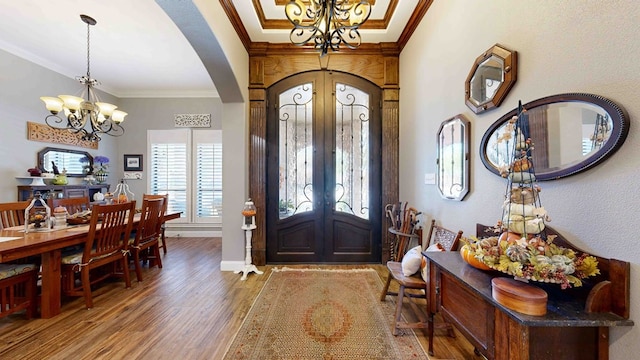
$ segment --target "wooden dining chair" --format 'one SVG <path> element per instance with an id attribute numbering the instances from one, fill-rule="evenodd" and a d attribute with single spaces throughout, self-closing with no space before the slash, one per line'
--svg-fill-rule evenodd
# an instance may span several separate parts
<path id="1" fill-rule="evenodd" d="M 148 261 L 151 268 L 156 263 L 158 268 L 162 268 L 162 260 L 160 256 L 159 243 L 159 239 L 161 232 L 161 227 L 164 221 L 165 197 L 159 197 L 157 198 L 144 198 L 140 212 L 140 219 L 135 232 L 135 236 L 130 240 L 129 248 L 133 258 L 137 280 L 142 282 L 142 266 L 141 261 L 144 260 Z"/>
<path id="2" fill-rule="evenodd" d="M 25 209 L 30 205 L 30 201 L 23 201 L 21 202 L 16 202 L 0 203 L 0 229 L 5 228 L 17 226 L 24 225 L 25 221 L 25 215 L 24 217 Z"/>
<path id="3" fill-rule="evenodd" d="M 413 275 L 407 272 L 408 263 L 405 256 L 417 257 L 418 264 L 422 262 L 422 250 L 428 249 L 432 245 L 445 251 L 456 251 L 463 231 L 454 232 L 436 224 L 437 220 L 433 219 L 427 237 L 428 241 L 426 245 L 421 243 L 422 233 L 410 227 L 403 227 L 399 231 L 392 226 L 389 230 L 395 238 L 395 258 L 387 262 L 388 275 L 386 283 L 381 294 L 380 301 L 385 301 L 387 295 L 397 296 L 397 300 L 393 330 L 393 335 L 398 335 L 399 329 L 408 328 L 428 328 L 428 321 L 423 311 L 412 299 L 417 298 L 426 300 L 426 292 L 427 284 L 422 276 L 418 265 L 416 271 L 412 269 Z M 413 322 L 406 322 L 402 320 L 402 308 L 406 297 L 413 311 L 417 321 Z M 415 216 L 409 208 L 404 217 L 404 223 L 410 223 Z M 453 330 L 450 324 L 446 323 L 438 325 L 446 328 L 450 336 L 454 336 Z M 419 244 L 420 250 L 415 254 L 416 250 L 410 247 L 413 238 Z M 399 290 L 395 292 L 389 290 L 392 281 L 397 283 Z"/>
<path id="4" fill-rule="evenodd" d="M 4 317 L 24 309 L 26 318 L 29 319 L 34 316 L 37 310 L 37 279 L 39 266 L 35 264 L 19 264 L 0 264 L 0 318 Z"/>
<path id="5" fill-rule="evenodd" d="M 74 198 L 51 198 L 48 200 L 49 206 L 52 210 L 58 207 L 62 207 L 66 208 L 68 215 L 71 215 L 91 209 L 91 205 L 90 201 L 88 197 L 78 197 Z"/>
<path id="6" fill-rule="evenodd" d="M 91 289 L 91 285 L 113 276 L 124 278 L 125 285 L 128 289 L 131 285 L 128 263 L 128 245 L 135 212 L 135 201 L 110 205 L 93 205 L 87 238 L 82 252 L 77 252 L 62 257 L 62 294 L 69 296 L 84 296 L 87 309 L 92 308 L 93 304 Z M 76 281 L 78 274 L 81 281 Z M 99 268 L 101 271 L 91 271 Z"/>
<path id="7" fill-rule="evenodd" d="M 168 194 L 143 194 L 143 199 L 149 199 L 164 198 L 164 204 L 163 213 L 166 213 L 168 206 Z M 163 220 L 161 225 L 160 236 L 159 248 L 162 248 L 164 254 L 166 255 L 167 253 L 166 239 L 165 235 L 166 225 Z"/>

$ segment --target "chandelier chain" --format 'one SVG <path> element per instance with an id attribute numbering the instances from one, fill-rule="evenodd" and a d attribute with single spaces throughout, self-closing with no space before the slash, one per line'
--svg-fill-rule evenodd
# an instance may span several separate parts
<path id="1" fill-rule="evenodd" d="M 87 75 L 89 82 L 91 78 L 90 71 L 90 26 L 91 26 L 88 22 L 87 25 Z"/>
<path id="2" fill-rule="evenodd" d="M 82 140 L 93 141 L 101 141 L 100 135 L 105 134 L 113 136 L 120 136 L 124 134 L 124 129 L 121 125 L 127 113 L 117 109 L 115 105 L 105 102 L 101 102 L 93 88 L 100 83 L 96 80 L 91 78 L 90 67 L 90 27 L 97 23 L 93 18 L 87 15 L 80 15 L 81 20 L 87 24 L 86 48 L 87 52 L 87 64 L 86 75 L 75 77 L 85 88 L 82 97 L 67 95 L 59 95 L 59 97 L 41 97 L 50 113 L 44 120 L 50 127 L 71 132 L 78 135 Z"/>

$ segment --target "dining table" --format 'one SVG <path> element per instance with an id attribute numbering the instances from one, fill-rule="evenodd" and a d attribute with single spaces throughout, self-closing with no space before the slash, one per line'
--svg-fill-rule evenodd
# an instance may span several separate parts
<path id="1" fill-rule="evenodd" d="M 61 313 L 61 259 L 62 249 L 71 246 L 83 244 L 88 240 L 89 224 L 79 224 L 59 228 L 43 229 L 26 232 L 24 226 L 11 227 L 0 230 L 0 263 L 8 262 L 35 256 L 41 256 L 41 297 L 40 312 L 41 318 L 50 318 Z M 178 212 L 171 212 L 164 215 L 164 222 L 179 218 L 182 214 Z M 135 214 L 134 219 L 133 229 L 137 228 L 140 218 L 140 214 Z"/>

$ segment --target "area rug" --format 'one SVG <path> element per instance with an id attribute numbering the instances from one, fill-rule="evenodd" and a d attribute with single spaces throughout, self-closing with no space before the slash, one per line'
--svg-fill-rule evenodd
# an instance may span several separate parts
<path id="1" fill-rule="evenodd" d="M 406 330 L 398 336 L 394 336 L 391 331 L 395 302 L 391 300 L 381 302 L 379 298 L 383 284 L 374 269 L 339 270 L 309 269 L 289 269 L 285 268 L 273 271 L 254 303 L 225 355 L 225 359 L 324 359 L 368 359 L 427 359 L 424 350 L 411 330 Z"/>

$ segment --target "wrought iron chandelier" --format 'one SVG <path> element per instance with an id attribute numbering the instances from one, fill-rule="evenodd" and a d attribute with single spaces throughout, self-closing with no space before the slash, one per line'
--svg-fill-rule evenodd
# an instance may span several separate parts
<path id="1" fill-rule="evenodd" d="M 371 13 L 371 6 L 367 0 L 291 0 L 285 7 L 285 14 L 287 18 L 294 26 L 290 33 L 290 40 L 295 45 L 301 46 L 311 42 L 316 49 L 320 50 L 322 56 L 326 55 L 329 49 L 337 52 L 342 44 L 351 49 L 356 49 L 361 43 L 361 37 L 358 29 L 369 17 Z"/>
<path id="2" fill-rule="evenodd" d="M 115 105 L 100 101 L 94 89 L 96 85 L 101 84 L 95 79 L 91 78 L 90 71 L 90 27 L 98 23 L 92 17 L 85 15 L 80 15 L 81 20 L 87 24 L 87 75 L 75 77 L 85 87 L 80 97 L 71 95 L 60 95 L 56 97 L 41 97 L 46 107 L 52 113 L 45 118 L 46 124 L 53 128 L 67 130 L 73 133 L 81 133 L 83 140 L 94 141 L 101 141 L 100 134 L 107 134 L 115 137 L 124 134 L 124 129 L 121 125 L 127 113 L 116 109 Z M 60 111 L 64 111 L 65 119 L 59 116 Z M 88 122 L 90 126 L 90 131 L 85 127 Z"/>

